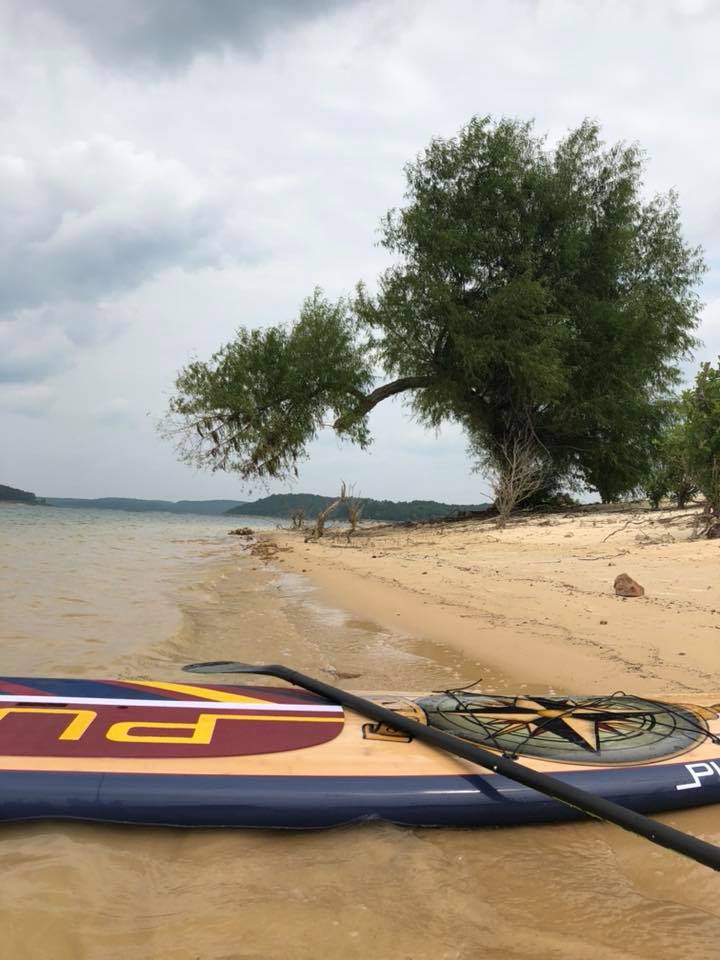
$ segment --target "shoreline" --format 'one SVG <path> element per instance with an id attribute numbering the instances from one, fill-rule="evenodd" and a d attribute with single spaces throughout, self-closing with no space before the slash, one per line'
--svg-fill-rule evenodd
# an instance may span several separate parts
<path id="1" fill-rule="evenodd" d="M 8 956 L 44 956 L 51 941 L 57 960 L 71 960 L 116 941 L 124 954 L 177 956 L 178 935 L 208 958 L 227 957 L 229 943 L 242 943 L 266 957 L 288 956 L 286 938 L 277 923 L 278 903 L 306 935 L 292 944 L 292 958 L 397 956 L 397 930 L 405 930 L 404 956 L 427 960 L 488 956 L 648 960 L 652 957 L 712 956 L 720 931 L 713 898 L 715 875 L 606 824 L 581 822 L 507 829 L 421 829 L 374 822 L 328 831 L 185 830 L 60 822 L 6 824 L 4 853 L 14 872 L 3 904 Z M 555 516 L 548 527 L 518 522 L 503 533 L 479 524 L 364 529 L 348 546 L 344 532 L 331 530 L 322 544 L 305 544 L 301 535 L 266 527 L 248 539 L 227 535 L 228 524 L 161 516 L 131 517 L 56 511 L 51 522 L 5 524 L 7 585 L 2 626 L 6 672 L 14 676 L 81 676 L 189 682 L 182 664 L 216 659 L 283 663 L 356 691 L 451 689 L 482 678 L 485 691 L 540 693 L 557 679 L 540 655 L 523 665 L 522 651 L 550 648 L 542 638 L 565 616 L 578 627 L 580 593 L 553 612 L 541 608 L 579 568 L 600 566 L 577 558 L 598 553 L 592 542 L 621 527 L 628 515 L 586 532 Z M 645 583 L 649 601 L 604 599 L 628 620 L 655 606 L 660 562 L 683 589 L 700 584 L 697 570 L 687 583 L 683 550 L 716 579 L 719 543 L 632 545 L 627 571 Z M 718 836 L 716 806 L 663 816 L 683 830 L 712 840 Z M 703 603 L 671 615 L 682 625 L 720 623 L 706 608 L 715 589 L 702 593 Z M 596 588 L 606 592 L 619 567 L 604 567 Z M 520 622 L 536 598 L 538 627 Z M 617 531 L 601 552 L 625 550 Z M 617 917 L 626 917 L 626 935 L 618 948 Z M 590 686 L 589 674 L 578 674 L 577 691 Z M 223 877 L 222 897 L 207 896 Z M 41 923 L 32 904 L 47 904 Z M 604 662 L 592 647 L 586 663 Z M 402 877 L 402 897 L 388 884 Z M 402 746 L 397 747 L 397 774 L 402 774 Z M 669 920 L 658 927 L 658 903 Z M 462 656 L 462 643 L 477 655 Z M 594 687 L 610 691 L 603 678 Z M 577 557 L 565 568 L 565 554 Z"/>
<path id="2" fill-rule="evenodd" d="M 488 689 L 590 694 L 622 689 L 650 696 L 662 693 L 714 693 L 720 690 L 720 542 L 693 538 L 693 511 L 600 508 L 512 519 L 503 531 L 485 519 L 405 526 L 364 527 L 348 542 L 344 531 L 330 529 L 321 540 L 305 543 L 302 531 L 277 531 L 260 535 L 260 543 L 274 543 L 281 549 L 268 559 L 277 569 L 305 575 L 326 602 L 377 623 L 380 627 L 454 650 L 482 666 L 483 680 Z M 615 597 L 613 582 L 618 573 L 628 573 L 646 587 L 644 598 Z"/>

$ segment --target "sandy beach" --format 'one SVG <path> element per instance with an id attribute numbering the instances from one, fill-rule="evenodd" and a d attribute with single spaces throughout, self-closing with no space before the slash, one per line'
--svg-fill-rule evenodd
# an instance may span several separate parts
<path id="1" fill-rule="evenodd" d="M 490 519 L 403 526 L 367 526 L 349 541 L 342 529 L 332 529 L 319 541 L 305 542 L 306 533 L 282 531 L 266 535 L 281 548 L 271 558 L 278 567 L 307 575 L 329 602 L 372 619 L 387 628 L 454 647 L 483 666 L 483 686 L 495 689 L 533 689 L 583 693 L 623 690 L 647 694 L 720 691 L 720 541 L 696 537 L 699 509 L 649 511 L 641 508 L 592 506 L 564 513 L 516 517 L 502 530 Z M 643 598 L 616 597 L 613 583 L 619 573 L 628 573 L 646 589 Z"/>

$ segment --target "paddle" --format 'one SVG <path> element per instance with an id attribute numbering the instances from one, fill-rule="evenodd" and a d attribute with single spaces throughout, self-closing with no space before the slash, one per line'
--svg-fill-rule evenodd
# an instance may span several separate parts
<path id="1" fill-rule="evenodd" d="M 627 830 L 716 870 L 720 870 L 720 848 L 558 779 L 535 771 L 499 754 L 492 753 L 480 747 L 396 713 L 373 702 L 282 665 L 252 665 L 226 661 L 219 661 L 186 665 L 183 669 L 193 673 L 216 674 L 238 673 L 271 676 L 320 695 L 346 708 L 415 738 L 508 778 L 597 819 L 613 823 Z"/>

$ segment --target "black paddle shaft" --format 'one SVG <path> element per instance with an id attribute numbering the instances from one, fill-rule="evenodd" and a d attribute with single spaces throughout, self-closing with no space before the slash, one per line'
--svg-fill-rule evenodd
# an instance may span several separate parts
<path id="1" fill-rule="evenodd" d="M 445 751 L 530 788 L 592 817 L 615 824 L 652 842 L 683 855 L 715 870 L 720 870 L 720 848 L 716 846 L 553 777 L 528 768 L 505 756 L 496 754 L 456 737 L 403 716 L 376 703 L 279 664 L 253 665 L 232 662 L 219 661 L 187 665 L 182 669 L 195 673 L 239 673 L 272 676 L 320 695 L 348 709 L 418 740 Z"/>

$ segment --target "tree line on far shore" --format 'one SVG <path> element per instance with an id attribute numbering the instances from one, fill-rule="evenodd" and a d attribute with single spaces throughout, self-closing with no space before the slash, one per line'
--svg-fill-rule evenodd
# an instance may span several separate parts
<path id="1" fill-rule="evenodd" d="M 37 498 L 34 493 L 2 484 L 0 484 L 0 501 L 4 501 L 16 503 L 22 503 L 30 505 L 44 505 L 45 501 L 41 498 Z"/>
<path id="2" fill-rule="evenodd" d="M 419 500 L 404 502 L 355 497 L 350 493 L 340 499 L 333 512 L 333 520 L 348 520 L 354 507 L 358 508 L 363 519 L 390 522 L 417 521 L 447 517 L 486 509 L 490 504 L 461 505 Z M 300 520 L 313 520 L 321 513 L 327 510 L 338 498 L 313 494 L 273 494 L 264 498 L 234 507 L 227 511 L 227 515 L 291 518 L 300 526 Z"/>
<path id="3" fill-rule="evenodd" d="M 544 503 L 563 492 L 592 489 L 607 503 L 645 492 L 655 504 L 670 495 L 681 504 L 700 491 L 712 516 L 720 519 L 720 366 L 702 365 L 693 388 L 680 393 L 680 362 L 692 356 L 701 307 L 698 290 L 705 267 L 702 250 L 683 239 L 677 194 L 646 196 L 643 183 L 644 154 L 637 144 L 604 144 L 597 124 L 586 120 L 550 150 L 528 122 L 475 118 L 452 139 L 435 139 L 406 169 L 405 206 L 390 211 L 381 222 L 381 243 L 395 259 L 371 290 L 360 282 L 352 295 L 332 302 L 317 289 L 304 303 L 295 322 L 262 329 L 244 327 L 208 361 L 193 361 L 179 373 L 166 424 L 184 459 L 199 466 L 237 472 L 244 481 L 293 478 L 312 440 L 328 425 L 341 438 L 365 447 L 371 442 L 368 415 L 377 405 L 396 395 L 406 399 L 412 415 L 431 430 L 450 420 L 463 426 L 472 463 L 490 482 L 501 519 L 519 504 Z"/>

